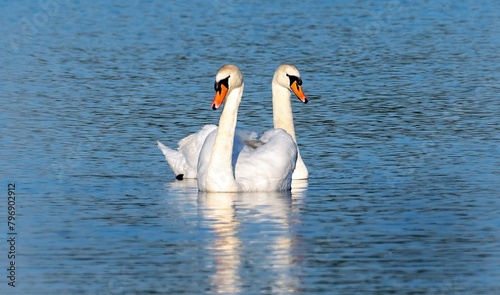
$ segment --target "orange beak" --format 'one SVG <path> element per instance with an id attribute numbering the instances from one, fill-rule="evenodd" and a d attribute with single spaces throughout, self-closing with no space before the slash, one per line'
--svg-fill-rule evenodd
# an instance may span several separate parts
<path id="1" fill-rule="evenodd" d="M 299 100 L 306 104 L 308 103 L 308 101 L 307 97 L 303 91 L 301 85 L 298 84 L 297 81 L 294 81 L 291 86 L 291 88 L 292 90 Z"/>
<path id="2" fill-rule="evenodd" d="M 216 91 L 216 93 L 211 105 L 211 108 L 214 110 L 218 109 L 222 104 L 224 100 L 226 97 L 228 90 L 229 89 L 224 86 L 226 85 L 221 84 L 220 87 L 220 91 Z"/>

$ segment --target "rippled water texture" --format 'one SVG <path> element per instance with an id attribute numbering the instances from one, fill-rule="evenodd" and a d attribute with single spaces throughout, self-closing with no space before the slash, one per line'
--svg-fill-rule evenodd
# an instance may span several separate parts
<path id="1" fill-rule="evenodd" d="M 257 1 L 104 1 L 44 0 L 40 1 L 4 1 L 0 10 L 0 99 L 0 173 L 2 184 L 0 207 L 0 294 L 500 294 L 500 95 L 500 3 L 496 1 Z M 261 132 L 271 127 L 271 78 L 278 65 L 291 62 L 299 68 L 310 103 L 293 102 L 297 139 L 311 178 L 305 183 L 297 183 L 291 193 L 230 194 L 200 194 L 192 181 L 176 181 L 156 144 L 157 138 L 169 146 L 208 123 L 217 123 L 221 111 L 210 110 L 216 69 L 227 62 L 239 65 L 245 77 L 245 91 L 239 114 L 239 125 Z M 7 184 L 16 183 L 16 288 L 8 286 Z"/>

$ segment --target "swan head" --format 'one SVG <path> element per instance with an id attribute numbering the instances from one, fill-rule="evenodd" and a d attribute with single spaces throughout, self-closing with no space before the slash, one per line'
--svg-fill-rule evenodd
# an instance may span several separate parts
<path id="1" fill-rule="evenodd" d="M 289 64 L 285 64 L 278 67 L 273 77 L 273 84 L 277 84 L 291 91 L 296 95 L 298 99 L 304 103 L 308 103 L 308 99 L 303 91 L 302 86 L 302 80 L 300 74 L 298 70 L 294 65 Z"/>
<path id="2" fill-rule="evenodd" d="M 214 87 L 216 93 L 211 105 L 211 108 L 214 110 L 218 109 L 222 104 L 225 99 L 229 94 L 233 90 L 239 88 L 243 85 L 243 77 L 241 72 L 237 66 L 230 64 L 221 67 L 217 72 Z"/>

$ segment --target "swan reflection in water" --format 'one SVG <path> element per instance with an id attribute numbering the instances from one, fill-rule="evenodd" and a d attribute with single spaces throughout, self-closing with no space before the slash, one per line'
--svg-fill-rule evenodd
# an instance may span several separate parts
<path id="1" fill-rule="evenodd" d="M 210 193 L 202 192 L 198 193 L 199 213 L 202 218 L 203 226 L 212 230 L 213 235 L 206 248 L 213 259 L 215 270 L 212 276 L 212 289 L 218 293 L 236 293 L 249 288 L 257 288 L 274 292 L 296 292 L 299 284 L 299 270 L 297 245 L 298 239 L 292 226 L 297 223 L 297 215 L 294 211 L 295 204 L 302 202 L 303 193 L 307 185 L 307 181 L 296 181 L 291 192 L 227 193 Z"/>

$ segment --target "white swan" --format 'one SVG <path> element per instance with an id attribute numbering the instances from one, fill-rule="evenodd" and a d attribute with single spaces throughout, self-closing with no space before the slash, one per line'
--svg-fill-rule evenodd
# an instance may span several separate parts
<path id="1" fill-rule="evenodd" d="M 292 137 L 295 143 L 297 143 L 295 133 L 291 103 L 291 91 L 293 91 L 299 100 L 307 104 L 308 100 L 302 89 L 302 80 L 299 72 L 295 66 L 289 64 L 285 64 L 278 67 L 273 77 L 272 84 L 272 90 L 273 116 L 274 128 L 282 128 Z M 307 169 L 303 161 L 299 151 L 298 152 L 298 156 L 295 170 L 294 170 L 292 178 L 295 179 L 307 179 L 309 174 Z"/>
<path id="2" fill-rule="evenodd" d="M 244 86 L 242 74 L 235 65 L 225 65 L 217 71 L 215 86 L 216 93 L 212 105 L 212 109 L 218 109 L 225 100 L 225 105 L 221 115 L 218 128 L 208 135 L 200 153 L 198 162 L 197 179 L 199 191 L 214 192 L 283 191 L 291 188 L 292 175 L 297 159 L 297 146 L 291 136 L 284 129 L 272 129 L 263 134 L 259 141 L 263 144 L 255 148 L 244 145 L 239 137 L 235 135 L 238 108 L 241 101 Z M 237 157 L 236 163 L 234 159 L 235 153 Z M 242 147 L 240 151 L 238 147 Z"/>
<path id="3" fill-rule="evenodd" d="M 273 116 L 274 128 L 281 128 L 288 132 L 296 143 L 296 139 L 290 98 L 292 90 L 303 103 L 309 102 L 301 87 L 302 83 L 299 71 L 294 65 L 284 64 L 277 68 L 274 74 L 272 82 L 272 90 Z M 199 154 L 207 136 L 218 127 L 214 125 L 206 125 L 200 130 L 179 141 L 177 150 L 170 149 L 159 141 L 157 141 L 158 146 L 164 155 L 166 160 L 178 179 L 197 177 L 197 166 Z M 256 133 L 248 131 L 244 129 L 236 128 L 236 136 L 240 139 L 236 141 L 235 153 L 233 153 L 233 162 L 235 162 L 239 152 L 245 145 L 254 146 L 258 146 L 262 144 L 258 139 Z M 308 179 L 308 171 L 299 152 L 295 170 L 293 171 L 292 179 Z"/>

